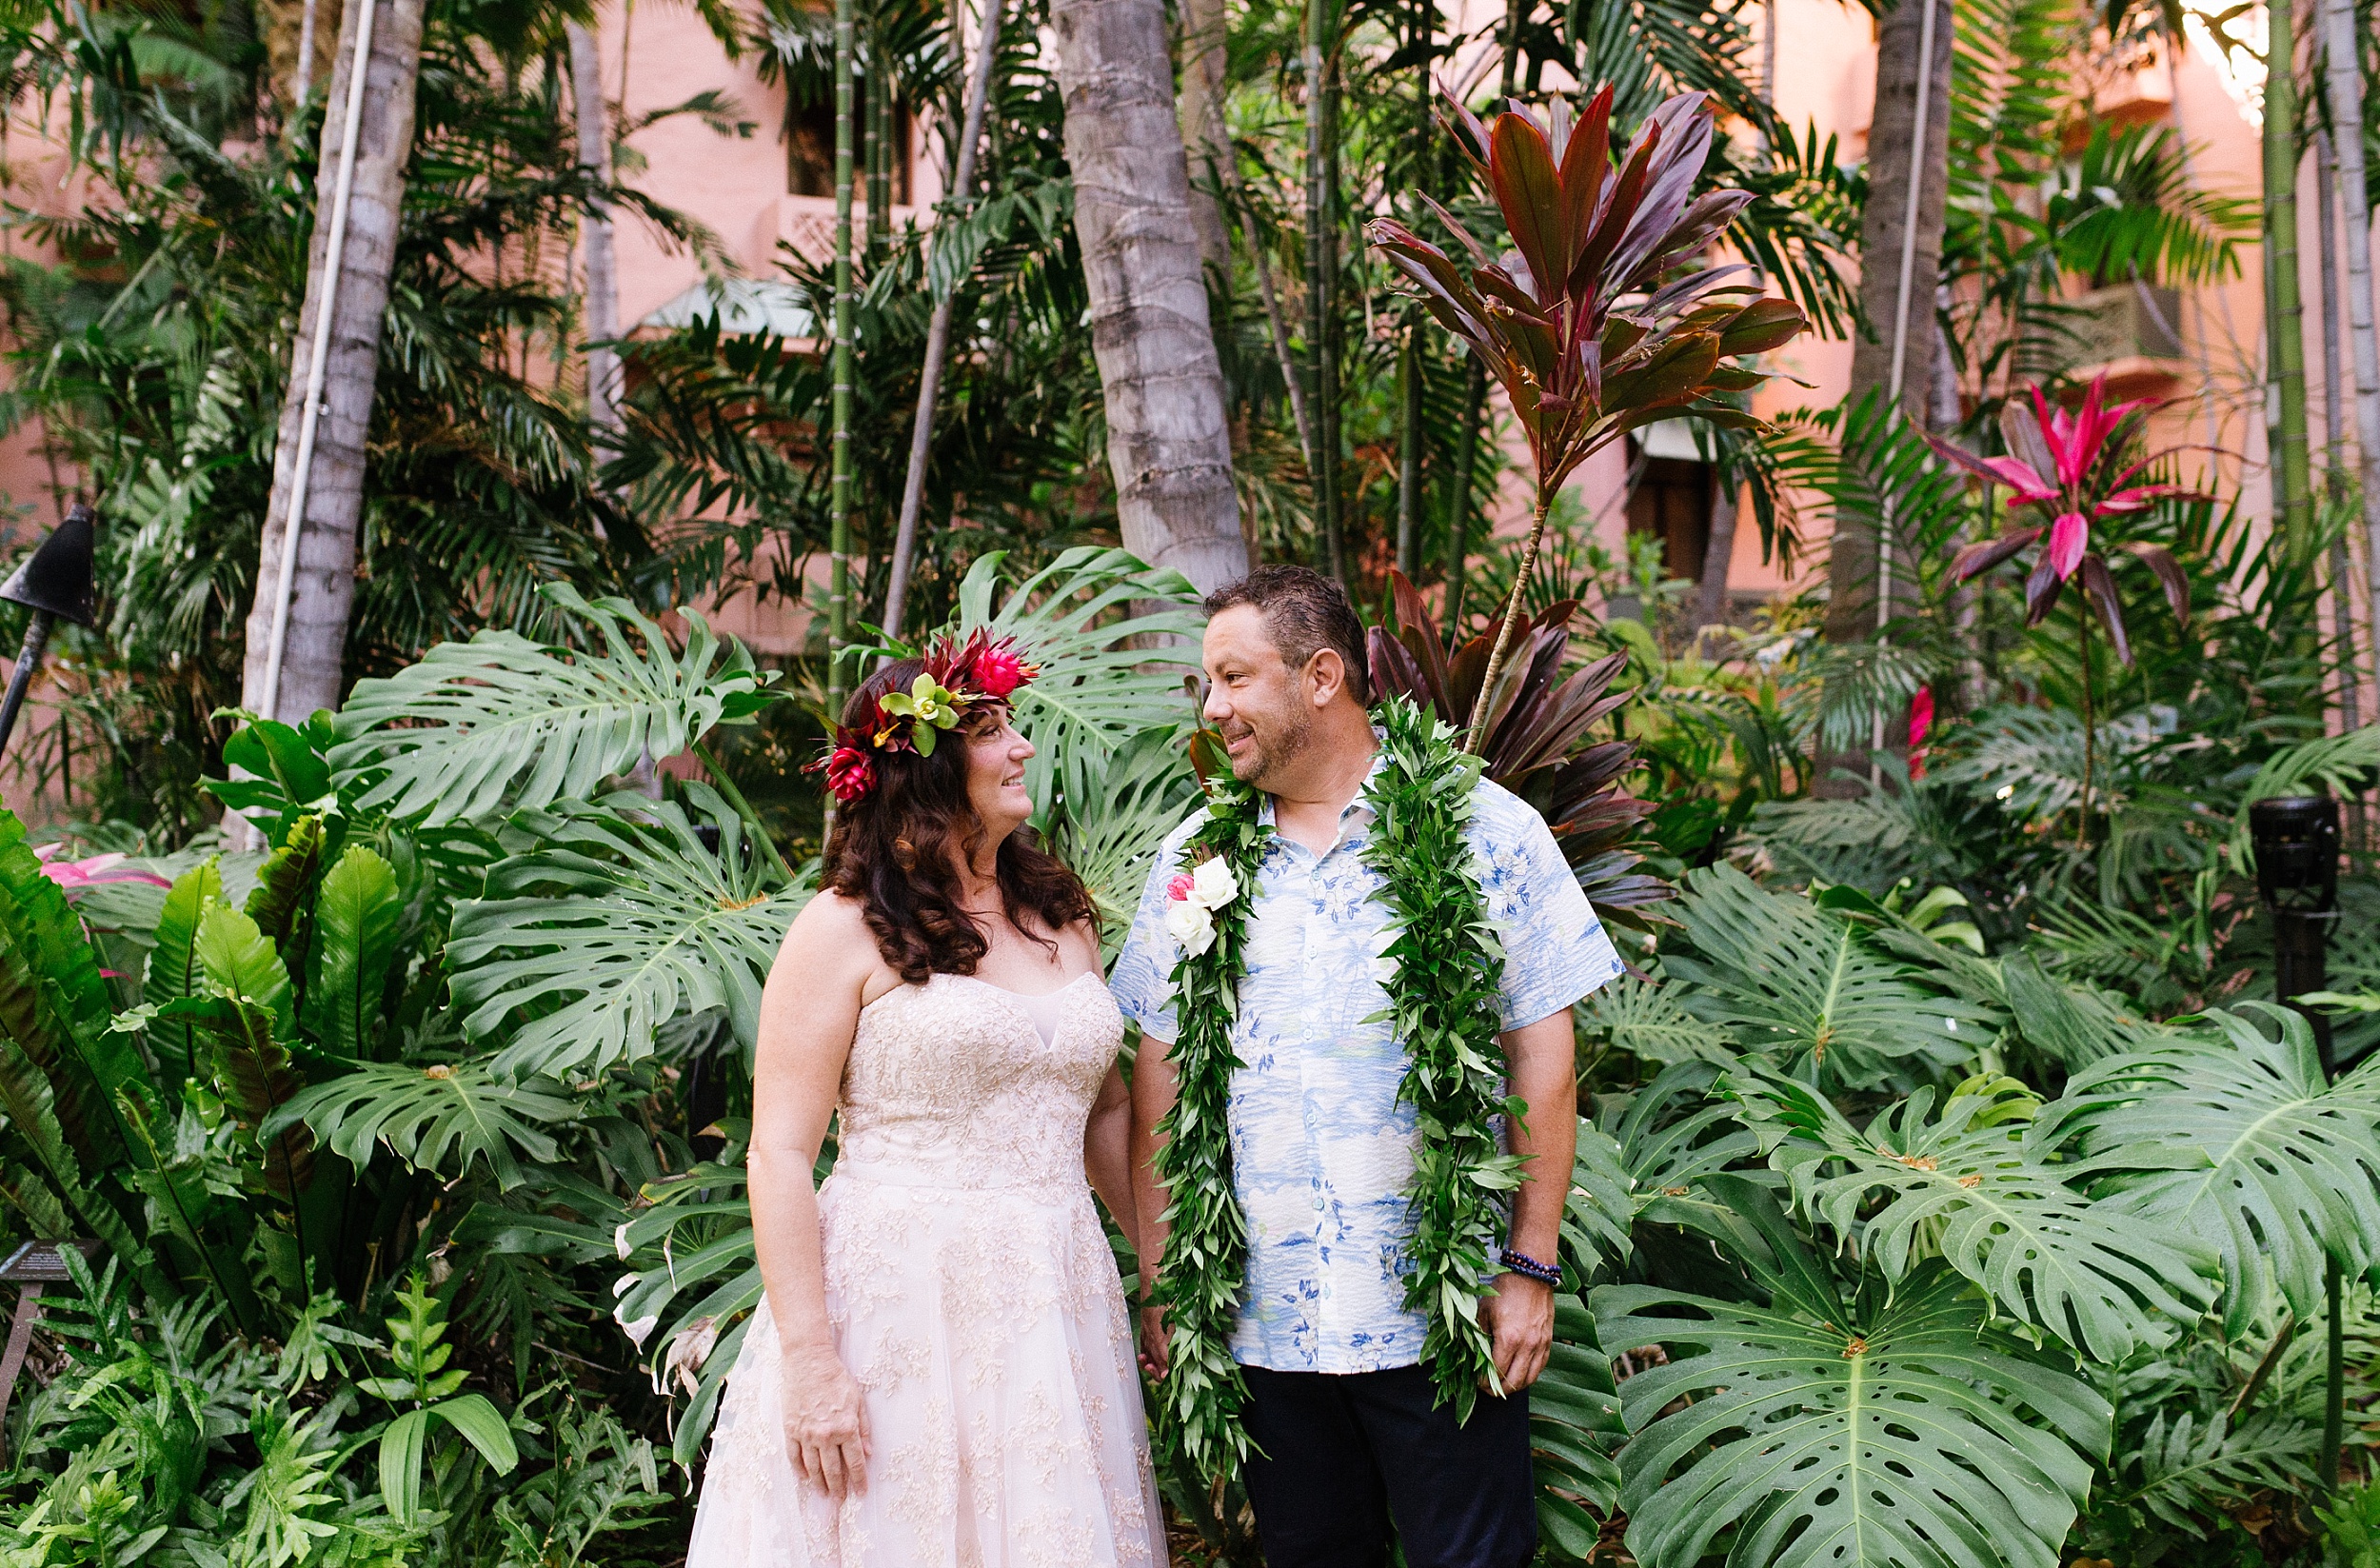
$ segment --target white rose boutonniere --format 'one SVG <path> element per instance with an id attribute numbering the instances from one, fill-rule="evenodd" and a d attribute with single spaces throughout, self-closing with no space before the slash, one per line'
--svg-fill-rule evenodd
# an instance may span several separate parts
<path id="1" fill-rule="evenodd" d="M 1187 957 L 1200 956 L 1212 945 L 1216 932 L 1213 912 L 1238 898 L 1241 889 L 1229 866 L 1220 858 L 1201 863 L 1194 872 L 1177 873 L 1167 884 L 1166 927 Z"/>

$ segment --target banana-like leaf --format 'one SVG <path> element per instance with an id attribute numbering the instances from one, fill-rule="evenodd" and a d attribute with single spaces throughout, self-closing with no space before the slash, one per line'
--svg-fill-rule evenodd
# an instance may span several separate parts
<path id="1" fill-rule="evenodd" d="M 1119 749 L 1084 790 L 1069 799 L 1057 844 L 1058 853 L 1090 889 L 1099 911 L 1104 942 L 1120 947 L 1162 840 L 1185 818 L 1199 790 L 1176 726 L 1143 731 Z"/>
<path id="2" fill-rule="evenodd" d="M 492 1063 L 496 1074 L 518 1081 L 546 1076 L 566 1082 L 651 1054 L 655 1030 L 682 1013 L 724 1007 L 747 1054 L 755 1046 L 761 988 L 790 922 L 813 891 L 807 877 L 784 888 L 746 841 L 743 824 L 706 786 L 688 784 L 684 797 L 720 828 L 719 849 L 707 849 L 681 806 L 622 797 L 616 808 L 572 802 L 515 816 L 512 826 L 539 843 L 489 870 L 485 898 L 457 906 L 446 960 L 466 1033 L 476 1044 L 508 1040 Z"/>
<path id="3" fill-rule="evenodd" d="M 395 955 L 403 903 L 393 866 L 377 852 L 360 844 L 348 847 L 322 880 L 314 906 L 308 979 L 304 1003 L 305 1024 L 322 1049 L 352 1061 L 367 1055 L 374 1026 L 380 1016 L 389 965 Z"/>
<path id="4" fill-rule="evenodd" d="M 265 1182 L 282 1198 L 295 1202 L 310 1182 L 315 1146 L 307 1128 L 277 1114 L 293 1101 L 304 1085 L 287 1049 L 275 1036 L 279 1021 L 270 1006 L 248 998 L 220 992 L 169 1003 L 159 1009 L 159 1017 L 188 1019 L 203 1047 L 204 1059 L 212 1065 L 214 1087 L 239 1124 L 255 1138 Z"/>
<path id="5" fill-rule="evenodd" d="M 1694 951 L 1662 955 L 1663 974 L 1692 982 L 1677 1000 L 1690 1013 L 1731 1030 L 1740 1049 L 1768 1056 L 1794 1075 L 1858 1088 L 1930 1077 L 1968 1061 L 1990 1042 L 2001 1020 L 1994 1009 L 1943 993 L 1915 967 L 1893 956 L 1854 921 L 1817 907 L 1808 899 L 1764 890 L 1733 866 L 1717 865 L 1691 876 L 1676 915 Z"/>
<path id="6" fill-rule="evenodd" d="M 291 1031 L 291 982 L 273 944 L 248 914 L 218 903 L 203 911 L 193 946 L 205 982 L 198 995 L 239 998 L 266 1010 L 273 1018 L 276 1034 L 286 1039 Z M 198 1017 L 194 1014 L 177 1014 L 169 1006 L 159 1010 L 159 1018 Z"/>
<path id="7" fill-rule="evenodd" d="M 120 1092 L 155 1100 L 146 1063 L 130 1040 L 109 1032 L 110 1007 L 108 987 L 91 947 L 60 887 L 45 876 L 15 815 L 0 809 L 0 1029 L 49 1082 L 57 1126 L 89 1180 L 97 1181 L 132 1156 L 115 1102 Z"/>
<path id="8" fill-rule="evenodd" d="M 1017 692 L 1014 705 L 1017 726 L 1038 748 L 1027 767 L 1027 783 L 1041 824 L 1093 793 L 1093 780 L 1126 743 L 1148 729 L 1187 722 L 1194 716 L 1180 681 L 1199 666 L 1195 640 L 1202 625 L 1196 590 L 1176 571 L 1152 569 L 1122 549 L 1077 546 L 1019 585 L 995 608 L 1002 552 L 979 557 L 960 586 L 958 625 L 1013 637 L 1042 673 Z M 1178 607 L 1135 614 L 1135 604 L 1148 600 Z"/>
<path id="9" fill-rule="evenodd" d="M 245 913 L 255 922 L 260 932 L 293 964 L 298 956 L 290 939 L 304 914 L 313 880 L 320 870 L 327 842 L 323 821 L 319 815 L 306 814 L 290 823 L 285 842 L 268 856 L 259 870 L 257 883 L 245 903 Z"/>
<path id="10" fill-rule="evenodd" d="M 1875 1280 L 1849 1300 L 1764 1195 L 1738 1180 L 1715 1178 L 1771 1245 L 1770 1260 L 1750 1259 L 1770 1298 L 1766 1303 L 1721 1300 L 1652 1286 L 1604 1286 L 1593 1301 L 1605 1342 L 1663 1345 L 1669 1361 L 1638 1372 L 1620 1386 L 1633 1437 L 1619 1456 L 1628 1548 L 1646 1568 L 1689 1568 L 1720 1549 L 1738 1568 L 2052 1568 L 2111 1440 L 2112 1407 L 2095 1390 L 1989 1320 L 1987 1305 L 1961 1276 L 1936 1261 L 1888 1292 Z"/>
<path id="11" fill-rule="evenodd" d="M 1571 1296 L 1557 1296 L 1553 1348 L 1543 1375 L 1529 1392 L 1530 1439 L 1537 1479 L 1537 1510 L 1540 1538 L 1553 1562 L 1587 1563 L 1599 1541 L 1600 1525 L 1588 1510 L 1608 1515 L 1616 1502 L 1621 1476 L 1612 1456 L 1627 1436 L 1616 1384 L 1591 1314 Z"/>
<path id="12" fill-rule="evenodd" d="M 717 724 L 744 722 L 779 696 L 739 642 L 715 636 L 699 614 L 686 610 L 686 647 L 677 653 L 664 629 L 621 599 L 585 600 L 558 583 L 540 589 L 542 596 L 585 623 L 598 645 L 582 648 L 548 647 L 505 630 L 484 631 L 467 643 L 442 643 L 393 678 L 360 681 L 341 712 L 330 763 L 341 783 L 373 773 L 357 804 L 434 825 L 590 797 L 605 778 L 625 774 L 648 754 L 659 761 L 683 753 Z"/>
<path id="13" fill-rule="evenodd" d="M 2013 1106 L 1991 1085 L 1952 1093 L 1936 1114 L 1930 1085 L 1858 1129 L 1808 1086 L 1776 1076 L 1746 1074 L 1732 1085 L 1773 1147 L 1770 1161 L 1787 1177 L 1796 1207 L 1861 1248 L 1890 1280 L 1898 1281 L 1935 1253 L 1985 1291 L 1999 1309 L 2044 1329 L 2099 1361 L 2120 1361 L 2139 1348 L 2161 1345 L 2203 1316 L 2218 1290 L 2213 1251 L 2189 1235 L 2090 1199 L 2066 1184 L 2060 1169 L 2027 1159 L 2023 1134 L 2032 1101 Z"/>
<path id="14" fill-rule="evenodd" d="M 208 907 L 223 901 L 223 884 L 217 861 L 212 857 L 176 878 L 165 900 L 145 973 L 143 993 L 146 1002 L 157 1006 L 197 994 L 204 982 L 204 970 L 197 956 L 196 942 L 200 923 Z M 188 1021 L 158 1021 L 149 1026 L 151 1047 L 167 1054 L 169 1062 L 180 1076 L 195 1070 L 194 1043 Z"/>
<path id="15" fill-rule="evenodd" d="M 481 1062 L 465 1061 L 451 1063 L 367 1062 L 296 1096 L 260 1129 L 268 1141 L 297 1122 L 305 1122 L 319 1141 L 361 1169 L 370 1162 L 376 1144 L 383 1142 L 410 1166 L 447 1180 L 460 1175 L 474 1160 L 483 1161 L 505 1191 L 519 1186 L 525 1178 L 516 1155 L 541 1164 L 558 1159 L 556 1140 L 542 1128 L 572 1121 L 579 1115 L 577 1104 L 554 1086 L 523 1086 L 492 1076 Z"/>
<path id="16" fill-rule="evenodd" d="M 50 1081 L 10 1036 L 0 1033 L 0 1113 L 7 1120 L 0 1129 L 0 1146 L 29 1169 L 10 1172 L 4 1190 L 9 1201 L 31 1221 L 35 1236 L 64 1237 L 80 1225 L 106 1241 L 120 1258 L 131 1259 L 141 1246 L 122 1216 L 93 1191 L 57 1117 Z"/>
<path id="17" fill-rule="evenodd" d="M 2029 1136 L 2033 1153 L 2078 1152 L 2070 1180 L 2112 1179 L 2118 1190 L 2109 1200 L 2122 1210 L 2206 1239 L 2220 1254 L 2225 1285 L 2221 1305 L 2228 1329 L 2243 1331 L 2277 1294 L 2300 1319 L 2313 1319 L 2323 1308 L 2325 1259 L 2335 1258 L 2350 1278 L 2368 1272 L 2380 1259 L 2380 1058 L 2370 1058 L 2334 1084 L 2326 1083 L 2312 1033 L 2300 1014 L 2267 1004 L 2245 1002 L 2277 1026 L 2277 1040 L 2242 1013 L 2210 1012 L 2208 1027 L 2148 1049 L 2101 1062 L 2073 1078 L 2061 1098 L 2045 1107 Z"/>

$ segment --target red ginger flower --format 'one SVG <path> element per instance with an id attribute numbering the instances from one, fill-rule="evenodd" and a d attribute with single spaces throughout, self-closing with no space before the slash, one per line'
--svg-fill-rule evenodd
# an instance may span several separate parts
<path id="1" fill-rule="evenodd" d="M 825 787 L 838 801 L 847 804 L 870 793 L 877 784 L 873 762 L 863 750 L 848 744 L 836 746 L 824 763 Z"/>

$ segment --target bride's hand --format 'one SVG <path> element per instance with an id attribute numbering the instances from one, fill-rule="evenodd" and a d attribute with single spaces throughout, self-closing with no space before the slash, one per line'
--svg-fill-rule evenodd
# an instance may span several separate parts
<path id="1" fill-rule="evenodd" d="M 860 1388 L 830 1346 L 786 1352 L 783 1364 L 783 1394 L 787 1444 L 801 1473 L 837 1500 L 865 1490 L 865 1465 L 868 1455 L 868 1429 Z"/>

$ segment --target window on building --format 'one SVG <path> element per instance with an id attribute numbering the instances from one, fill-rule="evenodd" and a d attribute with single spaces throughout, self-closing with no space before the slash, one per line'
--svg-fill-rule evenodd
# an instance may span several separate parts
<path id="1" fill-rule="evenodd" d="M 1643 465 L 1628 498 L 1627 522 L 1629 533 L 1659 539 L 1666 576 L 1699 582 L 1710 540 L 1714 494 L 1711 466 L 1701 461 L 1683 427 L 1665 424 L 1648 427 L 1643 447 L 1630 439 L 1631 463 Z"/>
<path id="2" fill-rule="evenodd" d="M 798 89 L 788 95 L 783 135 L 787 151 L 787 191 L 794 195 L 831 198 L 834 193 L 835 116 L 831 90 L 803 93 Z M 913 136 L 912 117 L 905 103 L 896 102 L 892 118 L 892 200 L 897 205 L 907 205 L 911 198 L 910 158 Z M 863 201 L 865 193 L 866 80 L 862 78 L 855 88 L 855 194 Z"/>

